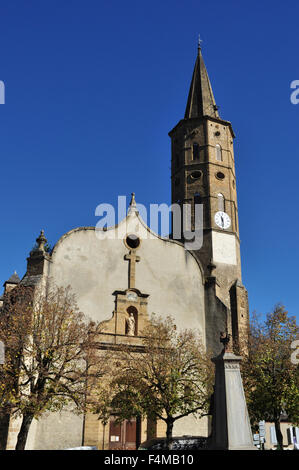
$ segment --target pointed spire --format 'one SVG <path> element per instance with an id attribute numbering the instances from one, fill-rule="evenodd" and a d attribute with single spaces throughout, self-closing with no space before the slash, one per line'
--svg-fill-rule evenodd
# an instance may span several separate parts
<path id="1" fill-rule="evenodd" d="M 198 53 L 191 82 L 187 104 L 185 114 L 185 119 L 194 118 L 199 118 L 205 116 L 207 116 L 219 118 L 218 108 L 217 108 L 207 71 L 204 63 L 201 51 L 201 43 L 202 41 L 199 36 L 198 43 Z"/>
<path id="2" fill-rule="evenodd" d="M 129 215 L 135 212 L 139 212 L 138 211 L 135 198 L 135 193 L 133 193 L 135 192 L 131 193 L 131 200 L 128 211 L 128 215 Z"/>
<path id="3" fill-rule="evenodd" d="M 3 284 L 5 285 L 6 283 L 11 284 L 19 284 L 20 280 L 20 279 L 16 271 L 13 272 L 15 273 L 11 275 L 11 277 Z"/>

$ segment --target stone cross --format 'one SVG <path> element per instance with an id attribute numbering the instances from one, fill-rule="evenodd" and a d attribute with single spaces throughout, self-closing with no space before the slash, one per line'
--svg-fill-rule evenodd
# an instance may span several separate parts
<path id="1" fill-rule="evenodd" d="M 140 261 L 140 257 L 136 255 L 135 250 L 130 250 L 129 254 L 126 254 L 124 259 L 129 261 L 129 288 L 134 288 L 135 286 L 136 266 L 136 262 L 138 262 Z"/>

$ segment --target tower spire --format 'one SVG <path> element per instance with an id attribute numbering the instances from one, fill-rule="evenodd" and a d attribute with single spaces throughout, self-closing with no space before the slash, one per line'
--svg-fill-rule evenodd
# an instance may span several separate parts
<path id="1" fill-rule="evenodd" d="M 204 116 L 219 118 L 218 108 L 215 101 L 212 89 L 201 51 L 201 43 L 202 41 L 199 35 L 198 42 L 198 52 L 196 60 L 191 83 L 188 98 L 185 114 L 185 119 L 194 118 L 200 118 Z"/>

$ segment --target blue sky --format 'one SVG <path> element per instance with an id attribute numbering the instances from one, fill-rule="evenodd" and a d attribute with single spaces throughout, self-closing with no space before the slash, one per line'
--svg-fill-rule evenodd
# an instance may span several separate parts
<path id="1" fill-rule="evenodd" d="M 299 107 L 290 103 L 290 82 L 299 78 L 299 44 L 298 25 L 299 5 L 297 1 L 236 1 L 164 0 L 138 1 L 64 0 L 45 2 L 34 0 L 2 0 L 0 6 L 0 78 L 6 85 L 6 105 L 0 105 L 1 211 L 0 278 L 3 282 L 16 270 L 22 277 L 26 269 L 26 259 L 41 228 L 45 229 L 49 242 L 53 245 L 67 231 L 78 226 L 96 225 L 95 207 L 102 202 L 116 204 L 118 195 L 128 195 L 135 190 L 137 200 L 145 204 L 170 202 L 170 142 L 168 133 L 183 116 L 196 53 L 198 33 L 201 33 L 203 53 L 222 118 L 231 121 L 236 134 L 235 149 L 242 252 L 243 280 L 249 292 L 250 310 L 267 313 L 277 301 L 284 303 L 290 313 L 299 315 L 298 284 L 299 251 L 297 245 L 299 223 L 298 208 L 299 154 Z"/>

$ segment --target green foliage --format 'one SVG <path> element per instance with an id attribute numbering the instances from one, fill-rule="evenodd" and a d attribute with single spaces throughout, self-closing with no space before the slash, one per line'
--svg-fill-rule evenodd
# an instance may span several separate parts
<path id="1" fill-rule="evenodd" d="M 87 386 L 87 377 L 91 368 L 97 363 L 98 376 L 100 370 L 94 346 L 94 339 L 100 330 L 100 326 L 89 320 L 78 309 L 70 287 L 64 289 L 55 287 L 44 294 L 42 290 L 35 289 L 33 302 L 33 291 L 28 297 L 28 288 L 20 285 L 6 296 L 3 311 L 0 317 L 0 339 L 5 340 L 6 350 L 6 359 L 4 367 L 0 371 L 0 388 L 1 408 L 23 417 L 23 422 L 29 417 L 39 418 L 45 411 L 57 411 L 69 405 L 74 405 L 74 410 L 80 412 L 84 409 Z M 22 446 L 25 446 L 27 433 L 22 439 Z M 29 433 L 27 428 L 24 432 Z"/>
<path id="2" fill-rule="evenodd" d="M 290 316 L 282 305 L 277 305 L 262 324 L 255 314 L 251 323 L 248 353 L 243 363 L 242 372 L 250 417 L 253 425 L 260 420 L 264 420 L 276 423 L 278 433 L 281 413 L 286 412 L 288 416 L 288 420 L 297 426 L 299 422 L 299 370 L 298 365 L 292 363 L 291 358 L 292 351 L 291 345 L 298 335 L 299 331 L 295 318 Z"/>
<path id="3" fill-rule="evenodd" d="M 114 368 L 111 380 L 98 389 L 93 411 L 99 414 L 100 419 L 107 417 L 107 410 L 117 414 L 119 420 L 148 416 L 165 421 L 170 435 L 174 421 L 191 414 L 201 417 L 208 414 L 214 376 L 213 371 L 213 366 L 202 345 L 199 335 L 190 330 L 178 332 L 172 319 L 168 317 L 164 320 L 153 315 L 150 323 L 143 334 L 142 348 L 138 352 L 128 345 L 122 346 L 111 358 Z"/>

